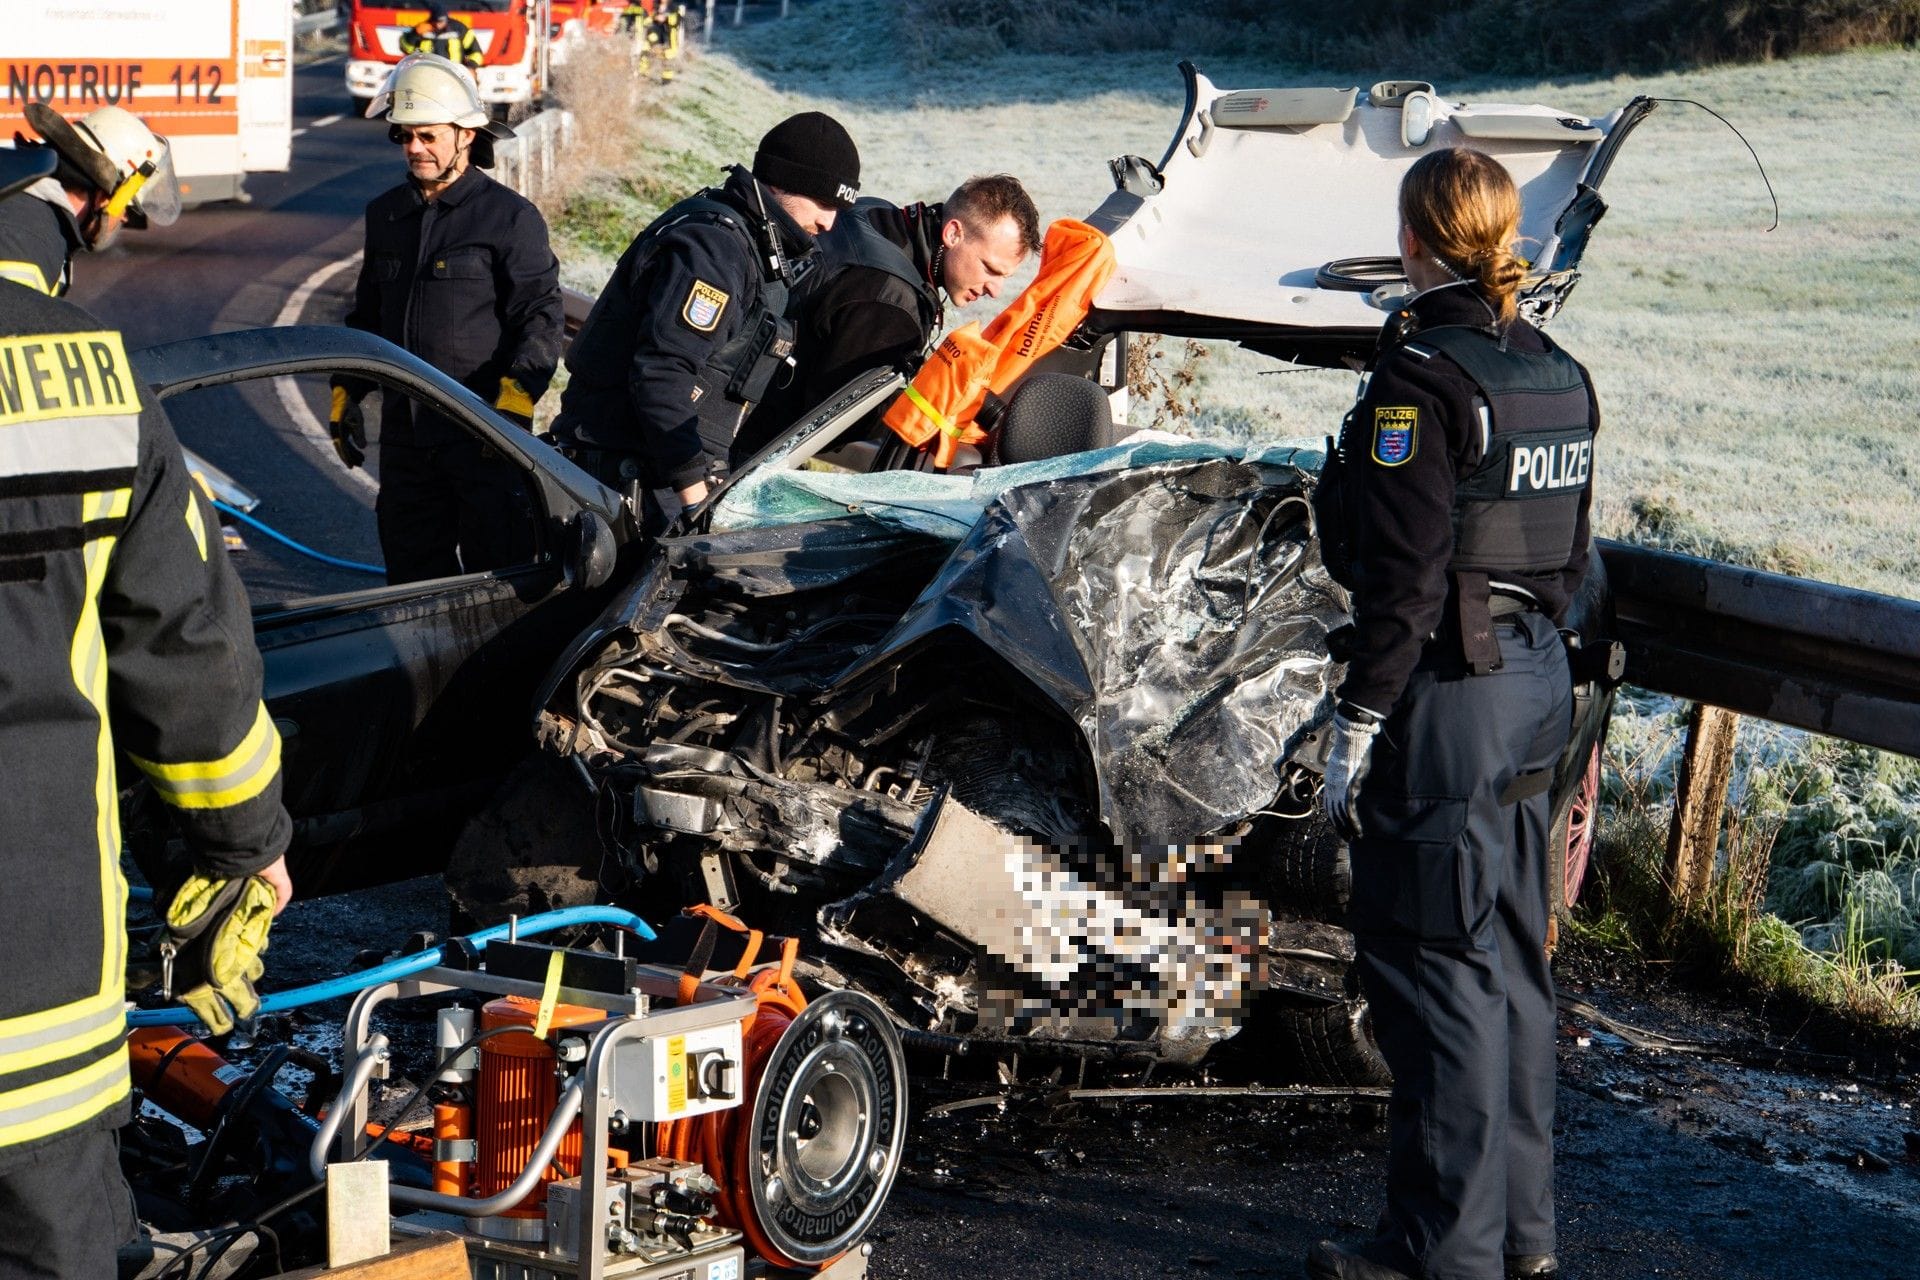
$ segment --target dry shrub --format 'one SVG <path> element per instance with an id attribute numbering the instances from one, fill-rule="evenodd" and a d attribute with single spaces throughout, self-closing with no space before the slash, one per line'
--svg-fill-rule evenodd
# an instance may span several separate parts
<path id="1" fill-rule="evenodd" d="M 1191 339 L 1186 339 L 1180 357 L 1176 360 L 1160 334 L 1134 334 L 1128 339 L 1125 374 L 1130 397 L 1140 408 L 1151 407 L 1153 414 L 1151 422 L 1140 422 L 1137 411 L 1130 415 L 1131 426 L 1155 429 L 1175 428 L 1193 419 L 1199 411 L 1200 364 L 1209 356 L 1205 346 Z"/>
<path id="2" fill-rule="evenodd" d="M 556 163 L 556 180 L 546 186 L 541 209 L 551 222 L 558 221 L 571 197 L 630 170 L 647 145 L 647 99 L 666 88 L 638 76 L 630 42 L 616 36 L 581 41 L 555 75 L 557 96 L 574 117 L 571 138 Z"/>

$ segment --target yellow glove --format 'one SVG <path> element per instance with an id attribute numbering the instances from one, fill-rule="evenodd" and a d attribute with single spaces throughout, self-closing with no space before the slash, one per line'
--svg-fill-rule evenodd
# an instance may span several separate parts
<path id="1" fill-rule="evenodd" d="M 259 875 L 227 879 L 195 873 L 174 896 L 166 912 L 166 927 L 160 946 L 165 996 L 177 991 L 180 998 L 216 1036 L 232 1029 L 236 1019 L 250 1019 L 260 1006 L 254 984 L 265 972 L 262 959 L 278 896 L 272 884 Z"/>
<path id="2" fill-rule="evenodd" d="M 499 412 L 525 427 L 530 427 L 534 412 L 534 401 L 527 391 L 517 380 L 510 377 L 501 377 L 500 390 L 493 407 Z"/>
<path id="3" fill-rule="evenodd" d="M 360 466 L 365 460 L 366 437 L 363 411 L 358 401 L 350 396 L 345 387 L 335 385 L 331 390 L 329 429 L 335 449 L 344 465 L 350 469 Z"/>

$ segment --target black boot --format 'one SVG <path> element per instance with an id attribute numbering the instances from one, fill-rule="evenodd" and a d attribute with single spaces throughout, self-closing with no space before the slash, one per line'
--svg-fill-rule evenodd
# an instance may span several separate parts
<path id="1" fill-rule="evenodd" d="M 1412 1280 L 1412 1272 L 1401 1269 L 1400 1256 L 1404 1251 L 1386 1242 L 1376 1240 L 1354 1245 L 1344 1245 L 1324 1240 L 1312 1246 L 1306 1260 L 1306 1273 L 1310 1280 Z"/>
<path id="2" fill-rule="evenodd" d="M 1560 1273 L 1555 1253 L 1511 1255 L 1505 1257 L 1504 1273 L 1507 1280 L 1558 1280 Z"/>

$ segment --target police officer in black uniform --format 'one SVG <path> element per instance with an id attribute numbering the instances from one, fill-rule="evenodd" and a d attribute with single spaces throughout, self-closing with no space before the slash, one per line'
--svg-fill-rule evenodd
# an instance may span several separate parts
<path id="1" fill-rule="evenodd" d="M 1589 376 L 1577 362 L 1514 313 L 1524 267 L 1512 252 L 1521 205 L 1509 174 L 1487 155 L 1461 148 L 1428 154 L 1410 169 L 1400 190 L 1401 252 L 1415 295 L 1389 325 L 1370 380 L 1346 423 L 1315 498 L 1327 567 L 1352 592 L 1353 619 L 1326 770 L 1325 811 L 1351 843 L 1351 922 L 1379 1044 L 1393 1074 L 1387 1204 L 1382 1234 L 1360 1245 L 1315 1244 L 1306 1271 L 1317 1280 L 1477 1279 L 1557 1276 L 1553 1206 L 1554 1001 L 1547 957 L 1549 779 L 1571 731 L 1571 682 L 1558 626 L 1587 569 L 1591 462 L 1599 415 Z"/>
<path id="2" fill-rule="evenodd" d="M 918 364 L 943 323 L 943 296 L 959 306 L 998 296 L 1011 276 L 1040 245 L 1039 211 L 1016 177 L 1002 174 L 971 177 L 942 202 L 899 205 L 865 196 L 819 240 L 819 262 L 805 277 L 796 296 L 795 375 L 756 409 L 734 444 L 735 466 L 856 376 L 871 369 Z"/>
<path id="3" fill-rule="evenodd" d="M 859 157 L 853 141 L 837 120 L 808 111 L 781 121 L 762 138 L 750 170 L 735 166 L 724 183 L 674 205 L 645 229 L 626 250 L 565 357 L 571 374 L 552 433 L 568 454 L 634 499 L 643 527 L 658 532 L 667 520 L 643 495 L 667 487 L 686 505 L 697 504 L 726 472 L 734 438 L 747 411 L 792 372 L 794 326 L 788 314 L 792 291 L 823 234 L 858 197 Z"/>
<path id="4" fill-rule="evenodd" d="M 489 178 L 493 141 L 512 132 L 490 121 L 467 74 L 437 54 L 413 54 L 400 63 L 368 114 L 384 113 L 408 164 L 409 178 L 367 206 L 365 252 L 346 324 L 387 338 L 458 380 L 521 426 L 530 426 L 535 406 L 557 367 L 565 322 L 556 261 L 543 217 L 526 198 Z M 382 401 L 377 520 L 389 583 L 418 581 L 526 563 L 535 555 L 535 521 L 524 475 L 460 426 L 392 391 Z M 373 387 L 365 380 L 340 376 L 333 385 L 330 426 L 336 450 L 348 468 L 363 462 L 366 439 L 359 402 Z"/>

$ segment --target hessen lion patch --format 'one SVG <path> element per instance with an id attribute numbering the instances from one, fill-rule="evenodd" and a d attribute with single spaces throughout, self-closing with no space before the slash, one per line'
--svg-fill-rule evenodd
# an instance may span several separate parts
<path id="1" fill-rule="evenodd" d="M 710 332 L 715 329 L 729 301 L 728 293 L 702 280 L 696 280 L 683 305 L 682 318 L 692 328 L 701 332 Z"/>
<path id="2" fill-rule="evenodd" d="M 1384 466 L 1395 467 L 1403 464 L 1415 456 L 1418 409 L 1410 406 L 1383 407 L 1375 409 L 1372 455 L 1375 461 Z"/>

